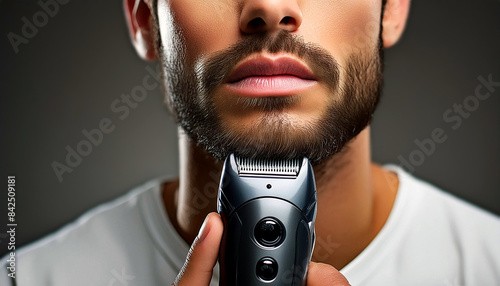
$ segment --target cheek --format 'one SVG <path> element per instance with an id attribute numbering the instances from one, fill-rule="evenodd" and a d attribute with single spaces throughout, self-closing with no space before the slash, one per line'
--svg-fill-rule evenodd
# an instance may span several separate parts
<path id="1" fill-rule="evenodd" d="M 220 0 L 216 1 L 210 0 L 172 0 L 165 2 L 167 0 L 159 0 L 165 4 L 158 6 L 159 13 L 163 10 L 169 10 L 173 16 L 172 20 L 178 32 L 185 42 L 187 60 L 192 63 L 201 55 L 215 52 L 228 47 L 235 42 L 239 34 L 239 30 L 236 24 L 238 21 L 237 7 L 234 0 Z"/>
<path id="2" fill-rule="evenodd" d="M 313 5 L 305 4 L 304 11 L 304 22 L 302 27 L 302 32 L 306 37 L 306 41 L 316 42 L 329 51 L 337 60 L 342 66 L 345 62 L 345 59 L 352 53 L 360 50 L 365 51 L 377 47 L 380 27 L 381 0 L 340 0 L 336 1 L 326 0 L 315 0 Z"/>

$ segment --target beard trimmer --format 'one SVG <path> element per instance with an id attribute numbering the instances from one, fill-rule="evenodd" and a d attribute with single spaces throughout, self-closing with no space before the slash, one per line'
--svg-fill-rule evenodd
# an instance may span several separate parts
<path id="1" fill-rule="evenodd" d="M 305 285 L 308 266 L 311 259 L 315 241 L 314 225 L 317 209 L 316 187 L 313 170 L 307 158 L 300 160 L 276 160 L 239 158 L 232 153 L 225 161 L 219 188 L 217 209 L 222 218 L 224 229 L 219 255 L 220 278 L 219 286 L 294 285 Z"/>

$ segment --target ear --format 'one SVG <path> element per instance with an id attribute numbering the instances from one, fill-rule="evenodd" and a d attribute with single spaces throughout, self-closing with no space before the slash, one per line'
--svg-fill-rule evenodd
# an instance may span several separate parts
<path id="1" fill-rule="evenodd" d="M 153 60 L 156 58 L 154 36 L 151 25 L 152 13 L 151 0 L 124 0 L 124 6 L 126 18 L 132 42 L 139 56 L 146 60 Z"/>
<path id="2" fill-rule="evenodd" d="M 382 36 L 384 49 L 390 47 L 397 43 L 401 37 L 405 28 L 409 12 L 410 6 L 410 0 L 387 0 L 385 7 L 384 16 L 382 22 L 383 28 Z"/>

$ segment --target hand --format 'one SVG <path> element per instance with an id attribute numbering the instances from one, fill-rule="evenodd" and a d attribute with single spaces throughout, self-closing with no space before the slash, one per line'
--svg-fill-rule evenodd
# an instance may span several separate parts
<path id="1" fill-rule="evenodd" d="M 307 286 L 325 286 L 329 285 L 342 286 L 348 286 L 350 285 L 346 278 L 337 270 L 329 264 L 311 262 L 309 265 L 307 279 Z"/>
<path id="2" fill-rule="evenodd" d="M 189 252 L 184 265 L 177 277 L 176 282 L 172 285 L 180 286 L 205 285 L 209 285 L 212 277 L 212 271 L 217 261 L 219 248 L 223 230 L 223 224 L 220 216 L 216 213 L 210 213 L 206 218 L 200 230 L 198 235 L 194 241 Z M 309 266 L 307 282 L 307 286 L 346 286 L 350 285 L 345 277 L 333 267 L 327 264 L 310 262 Z"/>
<path id="3" fill-rule="evenodd" d="M 212 277 L 212 271 L 217 261 L 220 243 L 222 238 L 223 230 L 223 224 L 220 216 L 216 213 L 209 213 L 206 218 L 188 253 L 185 264 L 178 275 L 174 284 L 172 285 L 180 286 L 205 285 L 209 285 Z"/>

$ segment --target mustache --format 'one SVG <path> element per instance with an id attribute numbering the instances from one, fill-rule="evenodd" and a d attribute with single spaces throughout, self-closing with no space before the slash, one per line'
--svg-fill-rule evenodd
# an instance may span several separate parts
<path id="1" fill-rule="evenodd" d="M 197 68 L 197 72 L 202 80 L 201 84 L 207 93 L 210 94 L 219 86 L 225 82 L 230 73 L 237 64 L 252 54 L 266 51 L 272 54 L 281 53 L 288 53 L 294 55 L 305 62 L 317 77 L 321 81 L 325 83 L 333 92 L 337 91 L 339 79 L 339 65 L 333 56 L 327 51 L 318 45 L 311 43 L 305 42 L 301 36 L 283 30 L 275 35 L 266 34 L 264 33 L 251 35 L 242 39 L 225 50 L 218 52 L 207 60 L 202 66 Z"/>

